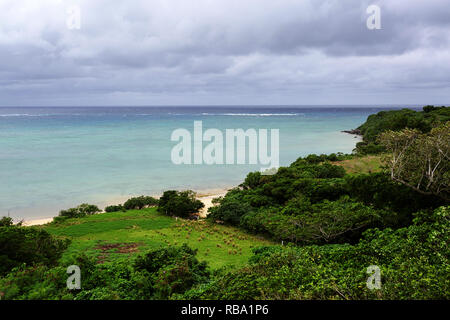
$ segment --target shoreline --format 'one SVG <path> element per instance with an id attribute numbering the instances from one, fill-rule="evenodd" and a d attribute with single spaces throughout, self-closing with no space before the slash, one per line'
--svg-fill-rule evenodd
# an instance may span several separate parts
<path id="1" fill-rule="evenodd" d="M 225 188 L 218 188 L 206 189 L 194 190 L 197 195 L 197 199 L 204 203 L 205 207 L 199 211 L 200 218 L 203 218 L 207 216 L 207 212 L 208 208 L 212 206 L 212 199 L 223 196 L 233 187 L 229 187 Z M 25 226 L 32 226 L 43 225 L 53 221 L 53 218 L 57 216 L 56 214 L 54 217 L 44 217 L 44 216 L 36 218 L 30 219 L 24 219 L 22 225 Z M 122 197 L 113 198 L 117 201 L 111 201 L 111 204 L 121 203 L 134 196 L 120 196 Z M 151 195 L 158 198 L 162 195 Z M 103 211 L 100 213 L 104 213 Z"/>
<path id="2" fill-rule="evenodd" d="M 205 207 L 199 211 L 199 216 L 202 218 L 206 217 L 208 208 L 212 206 L 212 199 L 223 196 L 231 189 L 237 186 L 228 186 L 226 187 L 210 188 L 202 189 L 198 189 L 192 190 L 197 193 L 197 198 L 204 203 Z M 34 226 L 46 224 L 52 221 L 58 214 L 57 212 L 54 216 L 45 215 L 44 211 L 42 216 L 34 217 L 29 219 L 23 218 L 22 223 L 23 226 Z M 114 205 L 118 204 L 123 203 L 130 198 L 142 195 L 140 194 L 138 195 L 125 195 L 115 196 L 110 198 L 106 200 L 98 201 L 92 201 L 92 203 L 100 207 L 105 207 L 109 205 Z M 356 143 L 362 141 L 362 136 L 355 132 L 356 128 L 352 130 L 345 130 L 337 131 L 336 134 L 353 135 L 353 138 L 358 141 L 354 143 L 354 147 L 356 147 Z M 163 194 L 151 194 L 149 195 L 158 198 Z M 176 190 L 182 191 L 187 189 L 180 188 Z"/>

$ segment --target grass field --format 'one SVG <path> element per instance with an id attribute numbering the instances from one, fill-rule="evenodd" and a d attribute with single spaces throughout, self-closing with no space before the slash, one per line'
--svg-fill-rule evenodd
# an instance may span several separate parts
<path id="1" fill-rule="evenodd" d="M 83 252 L 96 257 L 99 263 L 102 263 L 119 259 L 129 259 L 135 255 L 144 252 L 149 249 L 155 249 L 172 245 L 181 245 L 186 242 L 191 248 L 198 249 L 198 257 L 201 261 L 206 260 L 213 269 L 224 266 L 231 265 L 238 267 L 244 265 L 252 254 L 252 248 L 263 245 L 269 245 L 274 243 L 260 237 L 247 234 L 236 228 L 210 223 L 204 220 L 194 221 L 173 218 L 157 213 L 155 208 L 132 210 L 126 212 L 104 213 L 77 219 L 70 219 L 58 224 L 48 224 L 41 227 L 56 236 L 70 238 L 72 242 L 62 259 L 70 255 Z"/>
<path id="2" fill-rule="evenodd" d="M 130 210 L 125 212 L 103 213 L 90 216 L 84 218 L 70 219 L 58 224 L 49 224 L 41 226 L 55 236 L 69 238 L 72 242 L 64 254 L 63 259 L 73 254 L 85 253 L 95 257 L 100 264 L 120 259 L 129 259 L 138 254 L 150 250 L 173 245 L 178 246 L 185 243 L 194 249 L 198 249 L 198 259 L 207 261 L 213 269 L 225 266 L 244 266 L 252 254 L 252 248 L 264 245 L 270 245 L 275 243 L 261 237 L 252 235 L 233 227 L 210 223 L 204 220 L 194 221 L 170 217 L 157 213 L 156 208 L 149 208 L 140 210 Z M 377 156 L 366 156 L 336 162 L 332 164 L 343 166 L 348 173 L 364 173 L 381 171 L 381 158 Z"/>
<path id="3" fill-rule="evenodd" d="M 371 155 L 369 156 L 359 157 L 355 157 L 351 159 L 334 162 L 332 163 L 335 165 L 343 166 L 347 173 L 371 173 L 381 171 L 382 162 L 381 160 L 381 156 L 375 155 Z"/>

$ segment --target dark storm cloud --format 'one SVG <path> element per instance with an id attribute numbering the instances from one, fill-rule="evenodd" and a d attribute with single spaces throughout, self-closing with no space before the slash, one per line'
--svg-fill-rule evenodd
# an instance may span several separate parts
<path id="1" fill-rule="evenodd" d="M 450 100 L 450 13 L 445 0 L 411 1 L 303 0 L 205 0 L 189 1 L 163 0 L 119 2 L 115 1 L 5 0 L 0 3 L 0 105 L 185 104 L 271 103 L 275 104 L 342 103 L 443 103 Z M 371 3 L 381 7 L 382 30 L 369 30 L 366 26 L 366 9 Z M 81 7 L 81 30 L 69 30 L 66 26 L 67 10 L 72 4 Z"/>

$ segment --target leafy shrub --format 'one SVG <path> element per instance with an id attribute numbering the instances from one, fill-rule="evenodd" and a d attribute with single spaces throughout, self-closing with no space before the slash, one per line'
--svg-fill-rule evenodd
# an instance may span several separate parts
<path id="1" fill-rule="evenodd" d="M 11 226 L 15 223 L 13 223 L 13 219 L 10 217 L 3 216 L 0 220 L 0 227 L 4 227 Z"/>
<path id="2" fill-rule="evenodd" d="M 53 238 L 47 231 L 29 227 L 13 226 L 0 227 L 0 275 L 5 274 L 13 268 L 23 264 L 30 265 L 41 264 L 50 265 L 54 265 L 61 256 L 63 252 L 67 247 L 70 242 L 69 240 L 61 240 Z"/>
<path id="3" fill-rule="evenodd" d="M 205 262 L 199 262 L 196 257 L 196 252 L 185 245 L 178 247 L 173 247 L 155 250 L 136 258 L 134 262 L 124 261 L 116 261 L 112 263 L 98 264 L 94 258 L 82 255 L 69 258 L 64 265 L 53 267 L 39 265 L 28 267 L 23 265 L 13 270 L 0 280 L 0 296 L 4 299 L 87 299 L 91 300 L 106 299 L 166 299 L 175 294 L 181 294 L 190 289 L 194 286 L 208 281 L 210 276 Z M 81 289 L 73 290 L 68 290 L 66 286 L 67 275 L 66 270 L 67 265 L 76 265 L 80 267 L 81 275 Z"/>
<path id="4" fill-rule="evenodd" d="M 123 205 L 119 204 L 121 205 L 112 205 L 105 207 L 104 211 L 107 212 L 115 212 L 124 211 L 126 210 Z"/>
<path id="5" fill-rule="evenodd" d="M 88 203 L 83 203 L 75 208 L 71 208 L 66 210 L 61 210 L 59 214 L 59 216 L 69 218 L 79 218 L 95 214 L 101 212 L 101 211 L 96 205 L 86 204 Z"/>
<path id="6" fill-rule="evenodd" d="M 443 200 L 436 197 L 424 195 L 391 180 L 387 174 L 383 173 L 373 173 L 369 174 L 364 174 L 350 175 L 345 178 L 349 194 L 350 194 L 359 201 L 379 209 L 389 210 L 398 214 L 385 217 L 385 227 L 401 227 L 410 224 L 412 220 L 412 213 L 422 210 L 431 210 L 445 204 Z"/>
<path id="7" fill-rule="evenodd" d="M 261 209 L 254 213 L 249 214 L 243 217 L 240 225 L 250 231 L 257 232 L 263 232 L 278 240 L 290 241 L 299 244 L 313 244 L 355 242 L 359 239 L 362 232 L 368 228 L 376 226 L 384 219 L 385 212 L 376 210 L 361 203 L 356 202 L 347 196 L 335 201 L 331 201 L 325 200 L 315 204 L 311 204 L 304 198 L 293 202 L 296 203 L 301 202 L 301 207 L 294 207 L 292 202 L 281 211 L 277 208 Z"/>
<path id="8" fill-rule="evenodd" d="M 335 157 L 323 155 L 317 156 L 311 155 L 305 158 L 299 158 L 288 167 L 281 167 L 275 175 L 263 176 L 258 173 L 249 174 L 242 185 L 229 191 L 225 196 L 217 201 L 218 205 L 209 209 L 211 220 L 220 220 L 243 228 L 250 232 L 263 234 L 278 240 L 292 241 L 298 244 L 356 242 L 358 238 L 367 228 L 380 227 L 400 228 L 409 225 L 412 221 L 412 214 L 420 210 L 430 211 L 446 203 L 436 197 L 423 195 L 392 181 L 386 173 L 355 174 L 347 175 L 343 167 L 327 162 Z"/>
<path id="9" fill-rule="evenodd" d="M 450 151 L 450 121 L 432 129 L 430 133 L 426 134 L 421 134 L 416 130 L 405 129 L 398 132 L 388 131 L 381 133 L 377 141 L 391 153 L 384 157 L 384 163 L 389 170 L 390 175 L 392 179 L 422 194 L 438 196 L 447 201 L 450 201 L 450 161 L 449 157 Z"/>
<path id="10" fill-rule="evenodd" d="M 67 278 L 66 269 L 62 267 L 57 267 L 49 268 L 48 266 L 42 265 L 28 266 L 22 265 L 14 269 L 2 278 L 0 278 L 0 296 L 2 300 L 26 300 L 49 299 L 72 299 L 74 298 L 73 294 L 68 291 L 66 287 L 66 282 Z"/>
<path id="11" fill-rule="evenodd" d="M 331 161 L 331 162 L 343 160 L 347 159 L 352 156 L 350 155 L 346 155 L 342 153 L 338 152 L 336 155 L 336 153 L 332 153 L 328 155 L 326 154 L 317 155 L 315 154 L 311 154 L 304 158 L 303 159 L 307 162 L 311 164 L 316 164 L 327 161 Z"/>
<path id="12" fill-rule="evenodd" d="M 159 201 L 153 197 L 149 196 L 140 196 L 138 197 L 134 197 L 127 200 L 123 205 L 123 206 L 126 210 L 137 209 L 142 209 L 146 207 L 149 207 L 158 205 Z"/>
<path id="13" fill-rule="evenodd" d="M 149 273 L 155 275 L 155 296 L 161 299 L 165 299 L 175 293 L 182 293 L 196 284 L 207 281 L 209 274 L 206 263 L 198 261 L 195 256 L 197 251 L 190 248 L 185 244 L 180 247 L 172 247 L 155 250 L 137 258 L 134 265 L 135 269 L 140 271 L 144 271 Z"/>
<path id="14" fill-rule="evenodd" d="M 253 189 L 257 187 L 261 184 L 261 176 L 262 176 L 260 172 L 250 172 L 246 177 L 244 181 L 241 185 L 244 189 Z"/>
<path id="15" fill-rule="evenodd" d="M 254 250 L 254 256 L 250 260 L 250 266 L 220 274 L 210 284 L 200 286 L 185 293 L 184 297 L 191 299 L 352 299 L 450 299 L 450 279 L 448 275 L 450 268 L 450 252 L 447 247 L 450 234 L 450 207 L 442 207 L 431 213 L 417 213 L 413 225 L 396 230 L 388 229 L 383 230 L 373 229 L 366 231 L 362 240 L 356 245 L 341 244 L 333 245 L 294 247 L 265 247 Z M 368 278 L 367 269 L 370 265 L 377 265 L 381 270 L 381 289 L 369 290 L 365 284 Z"/>
<path id="16" fill-rule="evenodd" d="M 370 115 L 367 119 L 365 123 L 358 127 L 363 136 L 363 142 L 358 143 L 356 149 L 358 153 L 365 154 L 371 154 L 383 152 L 387 149 L 379 145 L 376 140 L 380 133 L 390 130 L 397 131 L 408 128 L 411 129 L 416 129 L 423 133 L 428 133 L 432 128 L 437 126 L 450 120 L 450 107 L 443 107 L 425 106 L 422 111 L 416 111 L 409 109 L 383 111 Z"/>
<path id="17" fill-rule="evenodd" d="M 246 202 L 244 202 L 238 197 L 234 197 L 231 195 L 227 197 L 219 199 L 219 206 L 214 206 L 209 208 L 209 213 L 208 218 L 214 220 L 220 220 L 228 223 L 235 224 L 239 224 L 241 217 L 246 214 L 250 212 L 252 209 L 251 205 Z"/>
<path id="18" fill-rule="evenodd" d="M 170 191 L 165 191 L 159 201 L 158 211 L 167 215 L 174 216 L 184 217 L 188 217 L 193 214 L 197 213 L 204 205 L 201 201 L 196 199 L 196 195 L 193 191 L 189 190 L 180 192 L 172 190 L 168 190 Z"/>
<path id="19" fill-rule="evenodd" d="M 385 147 L 384 147 L 373 142 L 367 142 L 361 141 L 356 144 L 356 149 L 358 152 L 358 154 L 365 155 L 377 154 L 382 153 L 386 151 Z"/>

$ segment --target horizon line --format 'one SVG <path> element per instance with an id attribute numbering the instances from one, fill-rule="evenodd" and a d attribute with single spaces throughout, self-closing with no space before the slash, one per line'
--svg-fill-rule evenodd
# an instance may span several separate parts
<path id="1" fill-rule="evenodd" d="M 109 108 L 140 107 L 148 108 L 155 107 L 226 107 L 351 107 L 392 107 L 397 108 L 420 107 L 427 106 L 424 104 L 260 104 L 240 104 L 220 105 L 216 105 L 200 104 L 198 105 L 63 105 L 59 106 L 55 105 L 48 106 L 42 105 L 31 105 L 9 106 L 0 106 L 0 108 L 78 108 Z M 427 105 L 442 106 L 446 106 L 450 104 L 429 104 Z"/>

